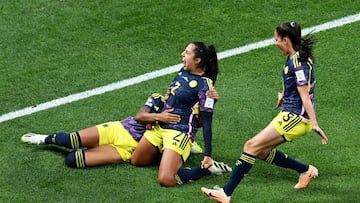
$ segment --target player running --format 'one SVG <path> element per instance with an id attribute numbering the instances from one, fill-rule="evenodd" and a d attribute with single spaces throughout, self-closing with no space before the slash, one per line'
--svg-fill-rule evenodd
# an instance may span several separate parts
<path id="1" fill-rule="evenodd" d="M 245 175 L 249 172 L 255 162 L 256 158 L 262 159 L 271 164 L 297 171 L 300 175 L 298 182 L 293 188 L 298 189 L 305 188 L 313 178 L 318 177 L 318 169 L 314 166 L 306 164 L 292 158 L 275 148 L 285 142 L 292 141 L 307 134 L 312 130 L 319 134 L 322 139 L 322 144 L 327 144 L 328 138 L 318 124 L 315 113 L 314 96 L 315 81 L 314 68 L 314 58 L 312 52 L 314 41 L 311 35 L 302 38 L 300 25 L 295 22 L 286 22 L 277 26 L 274 35 L 276 43 L 282 54 L 287 56 L 287 60 L 283 68 L 283 92 L 278 94 L 278 101 L 276 108 L 282 106 L 281 112 L 275 117 L 267 127 L 245 143 L 242 154 L 236 163 L 230 178 L 223 188 L 209 189 L 204 187 L 200 190 L 207 195 L 210 199 L 225 203 L 230 201 L 232 194 Z"/>

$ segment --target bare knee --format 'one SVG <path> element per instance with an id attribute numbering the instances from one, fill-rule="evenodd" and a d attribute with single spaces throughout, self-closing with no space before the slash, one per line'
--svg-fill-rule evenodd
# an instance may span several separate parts
<path id="1" fill-rule="evenodd" d="M 244 146 L 244 152 L 248 153 L 255 156 L 259 156 L 257 155 L 261 152 L 261 148 L 260 143 L 258 143 L 255 139 L 251 139 L 247 141 L 246 142 Z"/>
<path id="2" fill-rule="evenodd" d="M 250 140 L 247 140 L 244 146 L 244 151 L 247 151 L 255 148 L 256 146 L 256 142 L 252 139 L 248 139 Z"/>
<path id="3" fill-rule="evenodd" d="M 159 173 L 158 176 L 158 181 L 161 186 L 168 187 L 172 187 L 176 185 L 176 183 L 175 176 L 174 176 L 167 174 L 163 173 Z"/>
<path id="4" fill-rule="evenodd" d="M 144 163 L 146 162 L 142 160 L 137 158 L 137 157 L 132 156 L 131 159 L 131 161 L 130 161 L 132 165 L 142 167 L 140 166 L 145 166 L 148 164 Z"/>
<path id="5" fill-rule="evenodd" d="M 261 143 L 254 139 L 251 139 L 247 141 L 244 146 L 244 151 L 251 154 L 262 160 L 263 160 L 268 156 L 270 152 L 273 148 L 272 146 L 268 147 L 265 147 L 264 144 Z"/>
<path id="6" fill-rule="evenodd" d="M 130 160 L 130 163 L 135 166 L 139 166 L 138 160 L 134 157 L 134 156 L 133 154 Z"/>

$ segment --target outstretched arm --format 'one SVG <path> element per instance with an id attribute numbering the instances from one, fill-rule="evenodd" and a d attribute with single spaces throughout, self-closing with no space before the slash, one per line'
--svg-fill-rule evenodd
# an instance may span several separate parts
<path id="1" fill-rule="evenodd" d="M 319 134 L 322 139 L 322 144 L 327 144 L 328 140 L 327 136 L 325 134 L 321 128 L 319 126 L 317 122 L 315 111 L 312 104 L 308 91 L 307 86 L 298 86 L 298 88 L 297 88 L 301 98 L 304 108 L 308 115 L 313 126 L 313 130 L 318 134 Z"/>

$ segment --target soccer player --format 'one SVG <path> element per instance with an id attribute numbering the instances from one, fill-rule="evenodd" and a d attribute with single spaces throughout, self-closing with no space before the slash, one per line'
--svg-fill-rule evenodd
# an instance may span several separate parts
<path id="1" fill-rule="evenodd" d="M 195 107 L 199 105 L 199 114 L 202 121 L 205 149 L 204 156 L 201 167 L 207 169 L 213 165 L 213 161 L 211 157 L 212 151 L 212 120 L 214 104 L 214 100 L 206 96 L 205 92 L 212 88 L 216 80 L 219 71 L 218 66 L 218 61 L 215 47 L 212 45 L 208 45 L 202 42 L 191 42 L 181 54 L 184 64 L 183 68 L 179 72 L 170 85 L 168 97 L 162 111 L 173 109 L 172 113 L 176 114 L 181 116 L 180 122 L 175 124 L 168 124 L 160 122 L 151 130 L 145 132 L 133 154 L 131 161 L 132 164 L 138 166 L 144 166 L 153 162 L 158 153 L 162 153 L 158 175 L 158 180 L 161 186 L 169 187 L 184 183 L 197 178 L 190 175 L 186 175 L 189 171 L 185 168 L 181 168 L 183 164 L 187 159 L 190 153 L 191 145 L 195 138 L 197 127 Z"/>
<path id="2" fill-rule="evenodd" d="M 151 126 L 157 121 L 168 123 L 175 123 L 179 122 L 180 116 L 169 112 L 172 110 L 167 110 L 163 112 L 158 111 L 164 106 L 165 98 L 161 95 L 154 92 L 147 100 L 143 107 L 139 110 L 138 114 L 147 117 L 141 122 L 136 121 L 133 117 L 129 117 L 121 121 L 114 121 L 105 123 L 71 133 L 63 132 L 48 135 L 44 135 L 32 133 L 27 133 L 21 137 L 22 142 L 30 144 L 53 144 L 71 149 L 73 150 L 65 157 L 65 162 L 68 167 L 83 169 L 89 167 L 126 162 L 130 161 L 131 156 L 137 145 L 139 140 L 143 135 L 146 129 L 151 129 Z M 188 176 L 198 179 L 211 174 L 220 175 L 224 172 L 231 171 L 230 167 L 221 162 L 214 161 L 214 163 L 209 169 L 203 169 L 199 167 L 193 167 L 188 169 L 188 173 L 178 175 L 184 179 Z M 218 100 L 218 95 L 216 90 L 212 89 L 206 93 L 211 98 Z"/>
<path id="3" fill-rule="evenodd" d="M 277 46 L 282 54 L 288 57 L 283 68 L 283 92 L 278 94 L 278 100 L 276 108 L 281 107 L 281 112 L 271 121 L 269 125 L 256 135 L 245 143 L 242 154 L 236 163 L 230 178 L 223 188 L 209 189 L 202 187 L 201 191 L 207 195 L 211 199 L 220 202 L 230 202 L 231 196 L 235 189 L 243 178 L 251 169 L 257 158 L 284 168 L 289 168 L 298 172 L 300 176 L 298 181 L 294 188 L 299 189 L 307 187 L 310 181 L 318 175 L 318 169 L 314 166 L 303 163 L 290 157 L 275 148 L 280 144 L 291 141 L 305 135 L 312 130 L 319 134 L 322 140 L 322 144 L 327 144 L 328 138 L 319 126 L 316 118 L 314 100 L 315 77 L 314 72 L 314 58 L 312 52 L 314 42 L 314 38 L 310 35 L 302 37 L 300 24 L 293 22 L 287 22 L 278 25 L 275 30 L 274 35 Z"/>
<path id="4" fill-rule="evenodd" d="M 133 117 L 129 117 L 123 120 L 108 122 L 70 133 L 66 132 L 60 132 L 48 135 L 44 135 L 32 133 L 25 134 L 21 138 L 22 142 L 30 144 L 53 144 L 65 147 L 73 150 L 68 154 L 65 160 L 66 165 L 73 168 L 81 168 L 125 162 L 129 162 L 132 154 L 146 129 L 146 124 L 137 122 Z M 158 112 L 164 106 L 164 97 L 159 94 L 154 93 L 149 97 L 144 105 L 144 107 L 139 110 L 149 114 L 148 123 L 159 121 L 167 123 L 175 123 L 179 122 L 180 118 L 178 115 L 170 113 L 172 111 Z"/>

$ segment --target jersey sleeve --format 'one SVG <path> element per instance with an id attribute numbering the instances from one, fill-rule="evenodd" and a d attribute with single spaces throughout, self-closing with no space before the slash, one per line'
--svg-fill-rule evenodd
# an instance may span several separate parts
<path id="1" fill-rule="evenodd" d="M 148 97 L 144 105 L 144 107 L 149 108 L 150 110 L 150 112 L 155 113 L 162 111 L 161 110 L 164 105 L 165 101 L 164 96 L 161 95 L 157 93 L 153 93 L 152 95 Z"/>
<path id="2" fill-rule="evenodd" d="M 213 84 L 212 80 L 208 78 L 204 78 L 204 84 L 203 88 L 199 91 L 199 95 L 200 111 L 209 112 L 213 112 L 215 103 L 214 99 L 210 98 L 206 96 L 206 92 L 211 88 L 213 88 Z"/>
<path id="3" fill-rule="evenodd" d="M 294 71 L 296 83 L 297 86 L 301 86 L 308 85 L 309 79 L 309 69 L 307 65 L 301 65 L 306 62 L 301 62 L 303 63 L 298 63 L 298 66 L 294 67 Z"/>

